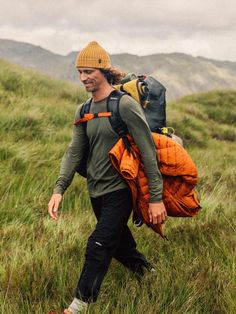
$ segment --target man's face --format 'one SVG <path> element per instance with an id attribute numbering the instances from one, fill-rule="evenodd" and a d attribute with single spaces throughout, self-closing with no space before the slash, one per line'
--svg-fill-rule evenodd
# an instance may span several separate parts
<path id="1" fill-rule="evenodd" d="M 81 82 L 82 82 L 88 92 L 93 92 L 91 93 L 98 91 L 106 80 L 104 76 L 99 69 L 93 68 L 78 68 L 79 73 Z"/>

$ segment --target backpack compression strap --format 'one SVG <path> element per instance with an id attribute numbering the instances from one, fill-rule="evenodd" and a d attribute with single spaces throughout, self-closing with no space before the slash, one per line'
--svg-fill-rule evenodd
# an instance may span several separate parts
<path id="1" fill-rule="evenodd" d="M 91 104 L 92 102 L 92 98 L 90 99 L 84 103 L 81 109 L 80 115 L 80 119 L 76 121 L 75 121 L 74 125 L 79 125 L 81 123 L 86 122 L 95 118 L 108 117 L 109 117 L 113 114 L 110 112 L 106 112 L 92 113 L 94 114 L 89 113 Z"/>
<path id="2" fill-rule="evenodd" d="M 88 114 L 84 114 L 84 117 L 75 122 L 75 125 L 77 125 L 83 122 L 86 122 L 95 118 L 106 117 L 108 117 L 112 115 L 112 113 L 110 112 L 102 112 L 100 113 Z"/>

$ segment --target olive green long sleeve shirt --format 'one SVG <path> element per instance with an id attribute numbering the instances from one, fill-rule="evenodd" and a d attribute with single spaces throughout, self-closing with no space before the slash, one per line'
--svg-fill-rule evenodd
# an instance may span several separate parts
<path id="1" fill-rule="evenodd" d="M 54 193 L 63 194 L 72 181 L 77 167 L 81 162 L 86 146 L 89 145 L 89 153 L 87 167 L 87 180 L 88 190 L 91 197 L 96 197 L 121 189 L 128 187 L 117 173 L 113 167 L 108 157 L 108 153 L 118 140 L 119 136 L 115 132 L 111 126 L 108 117 L 95 118 L 87 122 L 87 129 L 86 134 L 82 124 L 74 126 L 72 140 L 68 148 L 63 157 L 61 164 L 60 174 L 56 182 Z M 150 203 L 157 202 L 162 200 L 162 178 L 158 168 L 156 154 L 154 144 L 150 130 L 145 118 L 143 111 L 139 104 L 131 97 L 126 95 L 121 98 L 119 107 L 120 116 L 127 126 L 129 131 L 140 151 L 145 170 L 148 180 L 150 196 Z M 107 111 L 106 103 L 107 99 L 96 102 L 92 102 L 90 109 L 90 113 L 105 112 Z M 75 120 L 80 119 L 80 112 L 82 105 L 79 105 L 75 115 Z"/>

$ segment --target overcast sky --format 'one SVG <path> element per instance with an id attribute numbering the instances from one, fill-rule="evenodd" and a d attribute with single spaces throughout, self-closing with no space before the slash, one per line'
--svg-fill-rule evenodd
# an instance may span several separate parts
<path id="1" fill-rule="evenodd" d="M 66 54 L 72 51 L 77 51 L 84 47 L 89 41 L 96 40 L 111 54 L 126 52 L 138 55 L 147 55 L 155 53 L 183 52 L 195 56 L 202 56 L 215 59 L 236 61 L 236 0 L 129 0 L 17 0 L 0 0 L 0 38 L 11 39 L 31 43 L 60 54 Z"/>

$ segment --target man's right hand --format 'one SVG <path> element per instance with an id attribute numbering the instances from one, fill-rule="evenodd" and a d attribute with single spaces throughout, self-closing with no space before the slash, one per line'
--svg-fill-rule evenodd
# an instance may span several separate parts
<path id="1" fill-rule="evenodd" d="M 48 204 L 48 211 L 50 216 L 53 220 L 57 220 L 58 210 L 60 203 L 62 199 L 62 195 L 60 194 L 53 194 Z"/>

